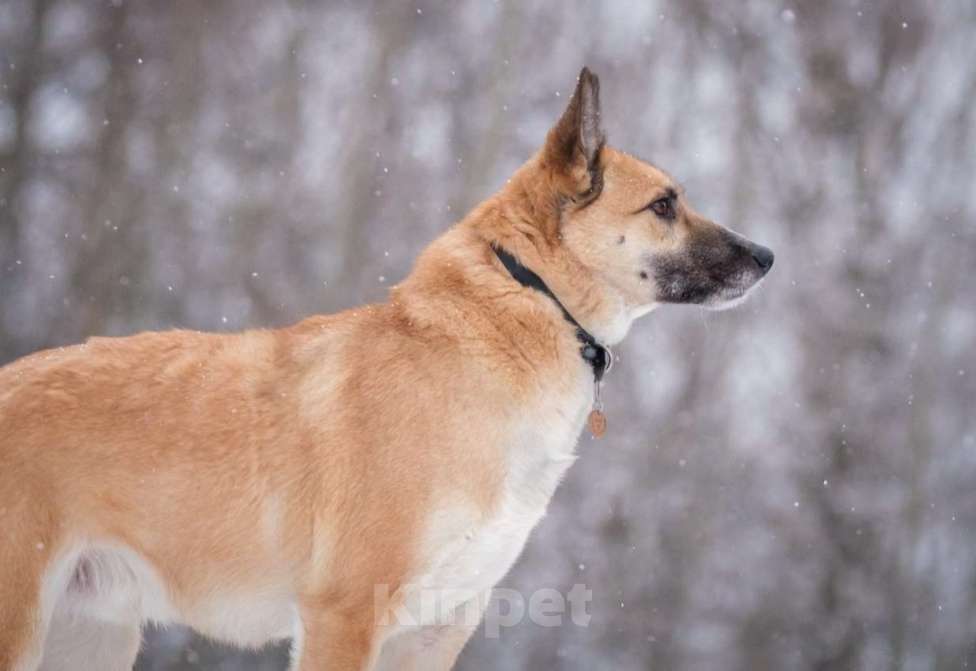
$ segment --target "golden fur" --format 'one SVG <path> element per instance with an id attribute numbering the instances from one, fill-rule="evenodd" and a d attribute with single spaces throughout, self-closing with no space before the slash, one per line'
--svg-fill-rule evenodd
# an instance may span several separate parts
<path id="1" fill-rule="evenodd" d="M 543 147 L 503 188 L 431 244 L 385 302 L 309 319 L 288 328 L 221 335 L 181 331 L 89 340 L 84 344 L 36 353 L 0 370 L 0 669 L 67 668 L 99 658 L 104 668 L 130 668 L 142 619 L 183 622 L 210 636 L 254 646 L 278 636 L 296 636 L 296 669 L 450 668 L 473 627 L 422 627 L 417 644 L 383 641 L 395 636 L 376 624 L 374 586 L 387 584 L 393 594 L 422 575 L 436 585 L 464 575 L 482 551 L 451 542 L 514 527 L 522 537 L 497 562 L 503 575 L 539 517 L 566 465 L 592 399 L 592 373 L 580 356 L 575 333 L 550 298 L 514 282 L 489 247 L 498 242 L 541 275 L 574 316 L 601 341 L 611 345 L 623 337 L 632 320 L 660 302 L 651 258 L 680 253 L 694 237 L 720 228 L 694 214 L 679 195 L 677 219 L 662 222 L 644 207 L 676 186 L 664 172 L 602 144 L 597 79 L 584 69 L 575 97 Z M 60 615 L 71 603 L 117 594 L 119 616 L 67 621 Z M 538 421 L 566 422 L 558 444 L 534 447 Z M 265 632 L 247 616 L 248 608 L 295 625 L 294 631 Z M 61 642 L 81 620 L 102 636 L 104 650 L 89 641 Z M 537 458 L 544 477 L 519 479 L 517 463 Z"/>

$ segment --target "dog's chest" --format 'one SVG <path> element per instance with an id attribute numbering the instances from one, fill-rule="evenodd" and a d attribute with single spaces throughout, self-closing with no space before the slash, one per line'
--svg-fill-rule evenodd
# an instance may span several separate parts
<path id="1" fill-rule="evenodd" d="M 520 554 L 531 531 L 543 515 L 560 479 L 575 460 L 575 448 L 591 399 L 587 388 L 560 403 L 549 400 L 525 415 L 526 421 L 512 430 L 498 452 L 505 455 L 505 477 L 495 506 L 487 512 L 459 500 L 446 501 L 431 513 L 424 543 L 424 554 L 427 560 L 413 579 L 406 605 L 419 621 L 429 621 L 431 613 L 441 614 L 474 597 L 482 598 L 507 572 Z"/>

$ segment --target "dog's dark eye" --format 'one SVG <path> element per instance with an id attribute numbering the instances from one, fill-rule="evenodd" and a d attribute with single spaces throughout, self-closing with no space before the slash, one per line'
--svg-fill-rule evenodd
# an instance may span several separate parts
<path id="1" fill-rule="evenodd" d="M 653 201 L 648 207 L 653 213 L 662 218 L 667 219 L 672 219 L 675 217 L 674 200 L 670 195 Z"/>

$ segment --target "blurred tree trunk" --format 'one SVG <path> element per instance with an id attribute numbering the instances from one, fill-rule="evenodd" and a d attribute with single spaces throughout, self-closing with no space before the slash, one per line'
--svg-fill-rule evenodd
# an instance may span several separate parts
<path id="1" fill-rule="evenodd" d="M 22 229 L 27 224 L 23 220 L 24 188 L 31 178 L 36 157 L 30 145 L 27 129 L 32 118 L 31 107 L 35 91 L 38 86 L 44 59 L 43 42 L 43 28 L 50 0 L 33 0 L 28 3 L 30 9 L 25 39 L 12 60 L 14 73 L 5 75 L 13 80 L 8 99 L 16 120 L 15 124 L 12 151 L 0 157 L 0 303 L 7 303 L 23 289 L 25 271 L 21 245 Z M 35 343 L 15 341 L 9 335 L 4 344 L 9 351 L 0 351 L 0 363 L 25 353 Z M 5 327 L 4 321 L 18 318 L 0 309 L 0 330 L 10 334 L 14 330 Z"/>
<path id="2" fill-rule="evenodd" d="M 369 72 L 369 77 L 359 88 L 361 114 L 355 128 L 344 143 L 344 181 L 350 185 L 336 211 L 335 222 L 343 236 L 338 256 L 340 265 L 337 275 L 347 297 L 356 297 L 356 303 L 366 298 L 365 271 L 371 251 L 371 225 L 380 209 L 382 193 L 378 187 L 376 154 L 382 154 L 387 144 L 393 141 L 391 130 L 393 123 L 389 116 L 389 105 L 377 104 L 376 99 L 378 92 L 389 90 L 396 66 L 404 49 L 410 42 L 414 33 L 415 10 L 409 3 L 370 12 L 376 50 Z M 341 302 L 333 301 L 330 307 L 334 309 L 341 306 Z"/>
<path id="3" fill-rule="evenodd" d="M 132 68 L 138 51 L 136 37 L 125 30 L 130 6 L 126 3 L 118 6 L 108 6 L 101 16 L 103 25 L 97 37 L 97 46 L 106 59 L 108 68 L 102 105 L 104 122 L 98 126 L 100 130 L 90 167 L 93 183 L 81 201 L 81 216 L 75 224 L 77 244 L 83 245 L 84 252 L 76 257 L 71 282 L 78 305 L 74 305 L 77 322 L 69 341 L 105 333 L 106 319 L 114 311 L 129 312 L 125 298 L 130 292 L 129 285 L 137 279 L 141 260 L 135 258 L 137 243 L 132 228 L 137 224 L 131 220 L 133 209 L 128 197 L 135 191 L 127 187 L 128 166 L 125 151 L 125 133 L 136 114 L 133 95 Z"/>

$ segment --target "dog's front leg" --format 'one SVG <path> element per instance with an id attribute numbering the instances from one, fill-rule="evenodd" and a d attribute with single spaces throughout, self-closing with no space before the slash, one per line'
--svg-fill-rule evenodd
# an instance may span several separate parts
<path id="1" fill-rule="evenodd" d="M 376 632 L 371 609 L 352 612 L 339 612 L 314 605 L 306 605 L 301 608 L 302 630 L 299 644 L 294 647 L 292 655 L 298 660 L 291 667 L 297 671 L 368 671 L 372 668 L 377 652 Z"/>
<path id="2" fill-rule="evenodd" d="M 452 612 L 447 622 L 431 625 L 406 627 L 384 643 L 377 662 L 376 671 L 450 671 L 470 637 L 478 627 L 490 596 L 490 591 L 478 597 L 462 604 Z"/>

